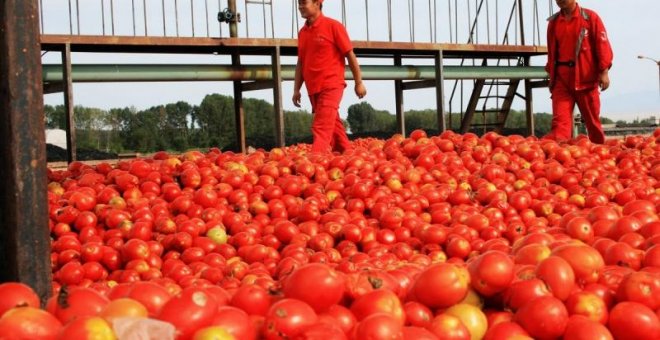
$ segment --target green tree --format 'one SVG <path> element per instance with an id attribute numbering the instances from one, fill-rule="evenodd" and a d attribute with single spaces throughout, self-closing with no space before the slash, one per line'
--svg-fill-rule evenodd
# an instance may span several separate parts
<path id="1" fill-rule="evenodd" d="M 44 107 L 45 121 L 46 127 L 52 129 L 65 129 L 66 125 L 66 111 L 64 105 L 50 106 L 52 105 L 45 105 Z"/>
<path id="2" fill-rule="evenodd" d="M 375 110 L 368 102 L 363 102 L 351 105 L 348 109 L 347 121 L 352 133 L 356 134 L 360 134 L 374 132 L 392 132 L 395 130 L 396 118 L 388 112 Z"/>

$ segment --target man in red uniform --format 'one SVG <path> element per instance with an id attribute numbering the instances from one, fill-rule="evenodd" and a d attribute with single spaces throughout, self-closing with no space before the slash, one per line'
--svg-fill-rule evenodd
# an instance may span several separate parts
<path id="1" fill-rule="evenodd" d="M 600 105 L 599 88 L 604 91 L 609 87 L 610 82 L 608 72 L 612 65 L 613 54 L 603 22 L 594 11 L 580 7 L 575 0 L 555 0 L 561 11 L 548 18 L 549 23 L 547 33 L 548 57 L 546 69 L 550 76 L 550 87 L 553 110 L 552 131 L 545 137 L 557 140 L 567 140 L 571 138 L 573 122 L 572 113 L 576 102 L 580 111 L 588 132 L 589 138 L 592 142 L 602 144 L 605 138 L 600 121 Z"/>
<path id="2" fill-rule="evenodd" d="M 296 67 L 293 100 L 295 106 L 300 107 L 301 98 L 300 89 L 304 81 L 311 102 L 314 115 L 312 126 L 313 141 L 312 152 L 347 151 L 351 146 L 339 116 L 338 109 L 346 85 L 344 76 L 345 70 L 345 59 L 347 59 L 355 81 L 355 94 L 362 99 L 366 94 L 366 89 L 362 81 L 360 69 L 345 27 L 337 21 L 322 15 L 322 6 L 323 0 L 298 0 L 298 7 L 302 17 L 306 19 L 306 23 L 299 33 L 298 40 L 298 62 Z"/>

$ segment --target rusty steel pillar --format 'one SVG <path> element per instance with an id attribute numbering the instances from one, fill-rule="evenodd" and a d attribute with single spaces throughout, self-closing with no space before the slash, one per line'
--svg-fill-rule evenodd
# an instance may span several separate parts
<path id="1" fill-rule="evenodd" d="M 280 46 L 276 46 L 273 51 L 271 56 L 272 64 L 272 79 L 274 103 L 273 105 L 275 116 L 275 138 L 277 147 L 285 147 L 285 138 L 284 117 L 282 101 L 282 86 L 281 55 Z"/>
<path id="2" fill-rule="evenodd" d="M 1 109 L 0 138 L 0 214 L 0 282 L 19 281 L 28 284 L 37 292 L 43 303 L 49 297 L 51 290 L 50 244 L 48 224 L 46 158 L 41 59 L 38 5 L 36 0 L 0 0 L 0 105 Z"/>
<path id="3" fill-rule="evenodd" d="M 64 80 L 64 99 L 66 114 L 66 123 L 65 128 L 66 134 L 67 156 L 67 162 L 70 163 L 77 160 L 76 149 L 76 134 L 74 112 L 73 90 L 71 56 L 71 51 L 70 44 L 66 43 L 64 47 L 62 53 L 63 78 Z"/>
<path id="4" fill-rule="evenodd" d="M 396 122 L 397 129 L 400 134 L 405 137 L 406 136 L 405 123 L 405 117 L 403 99 L 403 80 L 394 80 L 395 90 L 395 106 Z M 401 55 L 394 55 L 394 66 L 402 66 L 402 60 Z"/>

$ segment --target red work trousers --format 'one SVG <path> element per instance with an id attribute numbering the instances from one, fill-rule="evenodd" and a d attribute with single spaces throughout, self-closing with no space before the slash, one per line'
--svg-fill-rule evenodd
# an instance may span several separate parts
<path id="1" fill-rule="evenodd" d="M 599 144 L 604 144 L 605 137 L 600 120 L 600 96 L 598 87 L 579 91 L 569 88 L 566 84 L 573 83 L 559 78 L 554 85 L 552 92 L 552 106 L 553 110 L 552 131 L 545 137 L 561 141 L 569 140 L 571 138 L 573 125 L 573 112 L 576 102 L 587 130 L 590 141 Z"/>
<path id="2" fill-rule="evenodd" d="M 324 90 L 316 94 L 310 96 L 314 116 L 311 129 L 313 136 L 312 152 L 319 152 L 323 153 L 327 152 L 336 151 L 342 152 L 350 149 L 351 145 L 348 139 L 338 111 L 340 102 L 344 91 L 344 87 L 334 89 Z"/>

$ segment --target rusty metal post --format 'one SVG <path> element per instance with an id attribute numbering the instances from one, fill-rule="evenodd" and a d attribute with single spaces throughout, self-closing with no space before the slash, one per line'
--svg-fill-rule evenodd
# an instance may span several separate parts
<path id="1" fill-rule="evenodd" d="M 233 84 L 235 117 L 236 133 L 236 139 L 238 150 L 243 153 L 247 152 L 245 133 L 245 118 L 242 100 L 242 81 L 234 81 Z M 241 63 L 240 58 L 240 52 L 237 48 L 232 54 L 231 58 L 232 60 L 232 66 L 239 68 Z M 237 20 L 235 20 L 230 22 L 230 38 L 238 38 L 238 29 Z M 236 0 L 228 0 L 228 6 L 231 12 L 237 14 Z"/>
<path id="2" fill-rule="evenodd" d="M 30 285 L 45 303 L 51 292 L 50 244 L 48 227 L 45 125 L 43 102 L 39 31 L 39 17 L 37 0 L 0 0 L 0 110 L 2 122 L 0 126 L 0 216 L 2 234 L 0 241 L 0 282 L 19 281 Z"/>
<path id="3" fill-rule="evenodd" d="M 525 111 L 526 115 L 527 131 L 529 136 L 535 136 L 535 128 L 533 106 L 533 94 L 531 80 L 529 79 L 524 79 L 525 95 Z M 530 57 L 524 57 L 524 66 L 530 66 Z"/>
<path id="4" fill-rule="evenodd" d="M 438 50 L 434 56 L 435 62 L 435 74 L 436 104 L 438 124 L 438 128 L 440 132 L 444 132 L 446 129 L 446 116 L 445 107 L 444 84 L 443 55 L 443 50 Z"/>
<path id="5" fill-rule="evenodd" d="M 66 43 L 62 52 L 62 60 L 64 85 L 64 101 L 66 113 L 66 123 L 65 128 L 66 134 L 67 156 L 67 162 L 70 163 L 77 160 L 76 151 L 76 134 L 74 112 L 73 92 L 72 83 L 72 77 L 71 54 L 70 44 Z"/>
<path id="6" fill-rule="evenodd" d="M 276 46 L 273 51 L 272 58 L 273 91 L 275 120 L 275 133 L 276 145 L 279 147 L 285 147 L 284 117 L 282 101 L 282 86 L 281 55 L 280 46 Z"/>
<path id="7" fill-rule="evenodd" d="M 401 134 L 405 137 L 406 136 L 405 123 L 405 119 L 403 101 L 403 80 L 394 80 L 395 90 L 395 105 L 397 124 L 397 128 Z M 402 66 L 402 60 L 401 55 L 395 55 L 394 60 L 395 66 Z"/>

